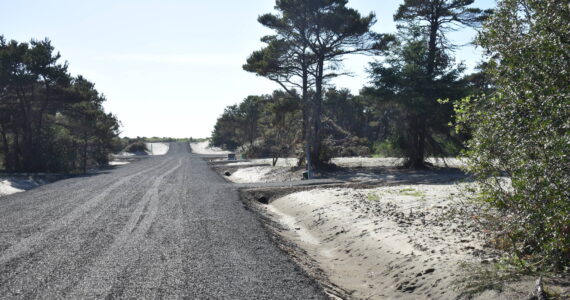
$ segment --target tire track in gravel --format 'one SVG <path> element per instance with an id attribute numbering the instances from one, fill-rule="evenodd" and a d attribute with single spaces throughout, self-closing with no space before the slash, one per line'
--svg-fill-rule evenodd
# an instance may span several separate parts
<path id="1" fill-rule="evenodd" d="M 179 159 L 176 165 L 156 178 L 151 186 L 144 195 L 121 232 L 117 236 L 107 251 L 103 254 L 102 259 L 96 262 L 92 265 L 90 274 L 84 278 L 80 285 L 71 293 L 71 297 L 78 298 L 88 296 L 100 297 L 107 294 L 113 287 L 114 280 L 117 276 L 116 275 L 131 263 L 133 259 L 137 257 L 137 246 L 139 242 L 150 227 L 155 218 L 158 209 L 159 195 L 158 189 L 164 178 L 174 172 L 182 166 L 182 159 Z"/>
<path id="2" fill-rule="evenodd" d="M 78 282 L 86 271 L 86 267 L 106 249 L 113 242 L 116 231 L 124 226 L 126 222 L 121 220 L 121 214 L 130 214 L 136 202 L 140 201 L 147 182 L 152 181 L 152 176 L 135 176 L 129 181 L 129 185 L 124 186 L 91 210 L 85 212 L 84 217 L 76 220 L 66 226 L 43 235 L 41 241 L 41 246 L 22 254 L 6 264 L 0 264 L 0 294 L 4 287 L 15 287 L 16 291 L 9 292 L 16 295 L 22 294 L 26 299 L 28 294 L 21 291 L 24 290 L 33 291 L 37 289 L 45 289 L 46 296 L 53 289 L 64 290 Z M 150 170 L 159 174 L 171 168 L 172 162 L 166 163 L 162 162 Z M 48 285 L 46 283 L 59 276 L 67 278 L 67 282 Z M 59 270 L 67 270 L 66 266 L 77 271 L 72 278 L 68 276 Z M 135 203 L 124 203 L 116 199 L 124 199 Z M 60 297 L 57 293 L 52 295 L 55 299 Z M 36 264 L 35 261 L 42 261 L 42 264 Z M 86 237 L 91 239 L 81 240 Z"/>
<path id="3" fill-rule="evenodd" d="M 23 253 L 30 252 L 33 247 L 41 243 L 46 236 L 53 232 L 63 229 L 74 221 L 80 218 L 95 207 L 106 197 L 113 191 L 127 183 L 133 178 L 145 175 L 147 173 L 159 168 L 164 165 L 168 164 L 168 160 L 157 166 L 125 177 L 109 186 L 100 193 L 61 218 L 57 219 L 52 223 L 43 231 L 34 234 L 25 238 L 4 251 L 0 257 L 0 265 L 6 264 L 11 260 L 19 256 Z"/>
<path id="4" fill-rule="evenodd" d="M 326 299 L 321 289 L 273 243 L 253 213 L 245 209 L 233 185 L 227 183 L 209 168 L 200 156 L 189 153 L 189 144 L 175 142 L 167 155 L 149 158 L 94 176 L 64 180 L 27 192 L 0 198 L 0 299 L 43 299 L 116 298 L 142 299 L 153 298 L 229 299 Z"/>
<path id="5" fill-rule="evenodd" d="M 161 197 L 160 205 L 153 223 L 139 243 L 146 245 L 138 254 L 137 259 L 118 274 L 120 281 L 116 281 L 109 293 L 117 297 L 124 295 L 135 298 L 154 298 L 163 299 L 180 298 L 179 292 L 184 290 L 183 280 L 184 275 L 180 267 L 182 265 L 183 249 L 181 245 L 185 238 L 182 223 L 185 217 L 181 209 L 183 201 L 188 200 L 185 196 L 188 168 L 184 167 L 166 177 L 159 189 Z M 186 157 L 184 165 L 190 162 Z"/>

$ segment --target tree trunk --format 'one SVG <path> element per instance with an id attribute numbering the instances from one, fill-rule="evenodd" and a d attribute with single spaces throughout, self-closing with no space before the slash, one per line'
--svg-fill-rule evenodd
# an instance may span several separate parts
<path id="1" fill-rule="evenodd" d="M 434 15 L 430 20 L 430 26 L 428 46 L 428 52 L 427 73 L 431 80 L 435 70 L 435 64 L 437 48 L 437 36 L 439 29 L 439 13 L 437 12 L 440 8 L 439 9 L 439 4 L 434 4 L 438 6 L 432 9 L 436 11 Z"/>
<path id="2" fill-rule="evenodd" d="M 21 161 L 21 155 L 20 138 L 17 130 L 15 130 L 14 135 L 14 151 L 11 158 L 13 163 L 12 166 L 13 166 L 13 170 L 19 170 L 22 168 Z"/>
<path id="3" fill-rule="evenodd" d="M 33 149 L 36 149 L 36 151 L 42 148 L 43 138 L 43 133 L 42 129 L 44 124 L 44 116 L 47 109 L 49 103 L 50 91 L 48 81 L 45 84 L 45 98 L 42 102 L 37 118 L 37 125 L 36 132 L 34 140 Z M 34 169 L 41 168 L 39 164 L 40 164 L 37 158 L 34 162 Z M 38 156 L 37 153 L 31 155 L 35 158 Z M 30 122 L 31 124 L 31 119 Z"/>
<path id="4" fill-rule="evenodd" d="M 2 149 L 4 156 L 4 168 L 9 171 L 13 170 L 12 169 L 10 155 L 10 151 L 8 142 L 7 135 L 4 124 L 0 125 L 0 130 L 2 138 L 3 145 Z"/>
<path id="5" fill-rule="evenodd" d="M 304 142 L 305 146 L 305 160 L 307 167 L 308 179 L 311 179 L 312 175 L 312 163 L 310 151 L 310 142 L 309 126 L 309 109 L 310 107 L 308 99 L 308 63 L 306 60 L 306 54 L 303 54 L 302 63 L 302 103 L 303 115 L 302 134 L 302 138 Z M 305 51 L 306 49 L 302 50 Z"/>
<path id="6" fill-rule="evenodd" d="M 83 174 L 86 174 L 87 172 L 88 152 L 88 139 L 85 135 L 84 140 L 83 150 L 82 161 L 82 168 Z"/>
<path id="7" fill-rule="evenodd" d="M 313 103 L 313 130 L 311 156 L 312 164 L 317 168 L 323 164 L 320 160 L 320 134 L 321 120 L 322 98 L 322 90 L 324 67 L 324 57 L 318 57 L 317 66 L 317 75 L 315 78 L 315 95 Z"/>
<path id="8" fill-rule="evenodd" d="M 411 148 L 407 160 L 404 164 L 404 168 L 421 169 L 426 167 L 425 162 L 425 150 L 426 140 L 425 123 L 422 119 L 419 122 L 412 125 L 413 131 L 411 134 Z"/>

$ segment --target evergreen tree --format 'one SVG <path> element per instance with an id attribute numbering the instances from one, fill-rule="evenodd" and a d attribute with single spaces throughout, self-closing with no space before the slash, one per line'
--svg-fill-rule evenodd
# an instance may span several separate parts
<path id="1" fill-rule="evenodd" d="M 449 104 L 438 105 L 437 100 L 446 98 L 457 99 L 462 96 L 459 77 L 463 67 L 455 65 L 452 51 L 455 46 L 446 37 L 446 33 L 457 29 L 461 26 L 477 26 L 491 12 L 469 7 L 475 0 L 406 0 L 399 8 L 393 19 L 399 23 L 399 43 L 390 49 L 386 65 L 382 62 L 373 63 L 370 70 L 374 88 L 367 91 L 368 95 L 374 95 L 382 102 L 393 102 L 400 110 L 398 124 L 393 126 L 401 130 L 395 130 L 393 139 L 403 151 L 406 158 L 405 167 L 416 168 L 425 168 L 425 159 L 427 154 L 444 155 L 447 151 L 441 140 L 457 142 L 446 125 L 451 121 L 452 108 Z"/>
<path id="2" fill-rule="evenodd" d="M 89 165 L 106 164 L 111 142 L 118 133 L 118 121 L 114 116 L 103 111 L 102 103 L 105 99 L 95 90 L 94 85 L 81 77 L 73 78 L 67 71 L 67 63 L 59 63 L 60 57 L 48 39 L 39 41 L 33 40 L 29 43 L 19 43 L 15 41 L 6 42 L 4 38 L 0 36 L 0 131 L 2 147 L 0 149 L 4 162 L 4 168 L 10 171 L 20 171 L 35 172 L 39 171 L 66 172 L 86 171 Z"/>
<path id="3" fill-rule="evenodd" d="M 347 0 L 277 0 L 275 8 L 280 14 L 267 14 L 260 17 L 259 21 L 264 25 L 276 31 L 276 36 L 264 39 L 269 42 L 269 46 L 263 50 L 252 55 L 245 69 L 266 76 L 270 75 L 276 78 L 292 78 L 288 75 L 293 74 L 301 78 L 301 96 L 305 109 L 306 141 L 311 144 L 311 154 L 312 162 L 316 165 L 322 163 L 320 155 L 322 106 L 324 85 L 330 79 L 343 74 L 339 71 L 343 56 L 349 54 L 369 52 L 383 47 L 390 41 L 389 37 L 382 36 L 372 33 L 369 28 L 377 21 L 373 13 L 363 17 L 356 10 L 346 7 Z M 308 91 L 309 83 L 314 83 L 315 92 L 310 105 L 311 113 L 308 112 Z M 270 67 L 271 73 L 266 69 L 254 66 Z M 281 72 L 285 72 L 288 76 L 283 76 Z"/>
<path id="4" fill-rule="evenodd" d="M 466 89 L 464 83 L 460 79 L 462 68 L 448 61 L 444 69 L 440 62 L 435 79 L 430 73 L 428 68 L 429 54 L 426 37 L 419 26 L 400 27 L 399 43 L 390 49 L 385 61 L 372 63 L 370 69 L 373 86 L 365 89 L 364 93 L 375 98 L 380 109 L 391 109 L 397 111 L 389 117 L 388 130 L 389 134 L 388 139 L 407 159 L 403 167 L 418 168 L 423 168 L 426 155 L 449 155 L 448 150 L 443 141 L 459 144 L 448 125 L 451 120 L 452 106 L 448 103 L 442 104 L 437 102 L 437 98 L 448 99 L 458 99 L 465 96 Z"/>

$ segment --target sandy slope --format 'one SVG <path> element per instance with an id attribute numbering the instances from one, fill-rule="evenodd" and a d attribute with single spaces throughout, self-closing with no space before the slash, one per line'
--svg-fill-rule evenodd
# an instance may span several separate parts
<path id="1" fill-rule="evenodd" d="M 400 165 L 404 162 L 402 158 L 388 157 L 377 158 L 365 157 L 340 157 L 338 158 L 332 158 L 331 162 L 337 165 L 337 166 L 355 168 L 356 167 L 392 167 Z M 427 158 L 426 161 L 436 166 L 443 167 L 459 167 L 463 165 L 463 163 L 460 159 L 454 158 L 447 158 L 443 159 L 439 158 Z"/>
<path id="2" fill-rule="evenodd" d="M 0 178 L 0 196 L 3 196 L 21 192 L 34 188 L 47 183 L 47 181 L 39 180 L 18 176 L 4 176 Z"/>
<path id="3" fill-rule="evenodd" d="M 462 277 L 461 262 L 487 263 L 496 257 L 489 249 L 484 247 L 481 234 L 474 230 L 468 217 L 451 217 L 450 212 L 455 208 L 454 204 L 461 192 L 457 185 L 449 184 L 432 185 L 405 185 L 364 190 L 360 189 L 319 189 L 294 193 L 278 199 L 266 207 L 268 212 L 287 229 L 281 233 L 284 237 L 295 242 L 317 261 L 332 282 L 350 291 L 354 291 L 353 296 L 360 299 L 449 299 L 458 296 L 451 282 Z"/>
<path id="4" fill-rule="evenodd" d="M 230 151 L 226 151 L 216 147 L 209 147 L 209 143 L 210 142 L 206 141 L 204 142 L 194 143 L 190 143 L 190 146 L 192 150 L 192 153 L 201 154 L 226 154 L 231 153 Z"/>
<path id="5" fill-rule="evenodd" d="M 151 155 L 163 155 L 167 153 L 168 152 L 170 143 L 146 143 L 147 148 L 148 150 L 148 154 Z"/>
<path id="6" fill-rule="evenodd" d="M 225 164 L 229 167 L 243 167 L 227 178 L 232 182 L 241 183 L 276 182 L 283 181 L 294 181 L 302 179 L 302 172 L 296 169 L 290 168 L 297 165 L 297 158 L 279 158 L 275 167 L 271 167 L 272 159 L 255 159 Z M 402 159 L 398 158 L 377 158 L 355 157 L 345 157 L 341 158 L 334 158 L 330 160 L 339 167 L 350 168 L 350 171 L 327 173 L 320 177 L 332 178 L 340 180 L 355 182 L 384 181 L 397 175 L 384 171 L 377 173 L 370 171 L 370 168 L 390 168 L 398 166 L 402 163 Z M 441 159 L 431 158 L 427 160 L 437 166 L 444 167 L 455 167 L 459 166 L 463 163 L 458 159 L 453 158 Z M 359 170 L 359 168 L 369 168 L 366 170 Z M 261 164 L 265 164 L 265 166 L 258 166 Z"/>
<path id="7" fill-rule="evenodd" d="M 331 162 L 336 165 L 342 167 L 354 168 L 363 167 L 392 167 L 400 165 L 403 161 L 401 158 L 389 158 L 353 157 L 340 157 L 338 158 L 332 158 Z M 458 167 L 463 165 L 463 163 L 460 159 L 454 158 L 447 158 L 443 159 L 437 158 L 428 158 L 427 161 L 437 166 L 444 167 Z M 266 164 L 270 165 L 273 159 L 267 158 L 265 159 L 250 159 L 245 162 L 230 163 L 228 166 Z M 297 166 L 298 158 L 279 158 L 277 162 L 276 166 L 288 166 L 290 167 Z"/>
<path id="8" fill-rule="evenodd" d="M 259 166 L 241 168 L 231 174 L 231 176 L 227 177 L 231 182 L 239 183 L 278 182 L 297 181 L 302 179 L 302 174 L 303 170 L 294 170 L 289 167 L 281 167 Z"/>
<path id="9" fill-rule="evenodd" d="M 270 158 L 265 158 L 261 159 L 250 159 L 246 161 L 243 161 L 225 164 L 228 166 L 243 166 L 254 165 L 265 164 L 269 166 L 273 165 L 272 164 L 272 159 Z M 279 158 L 276 163 L 276 167 L 292 167 L 297 166 L 298 159 L 294 158 Z"/>
<path id="10" fill-rule="evenodd" d="M 19 189 L 15 187 L 12 185 L 12 181 L 7 179 L 3 179 L 5 180 L 0 181 L 0 196 L 12 194 L 24 191 L 23 189 Z"/>

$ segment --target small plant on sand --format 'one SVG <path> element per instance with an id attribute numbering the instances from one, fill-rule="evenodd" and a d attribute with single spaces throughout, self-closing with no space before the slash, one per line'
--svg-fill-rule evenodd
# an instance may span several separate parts
<path id="1" fill-rule="evenodd" d="M 408 196 L 419 197 L 424 199 L 426 195 L 424 192 L 411 188 L 405 188 L 398 191 L 398 194 L 404 196 Z"/>
<path id="2" fill-rule="evenodd" d="M 459 268 L 465 272 L 466 276 L 462 277 L 453 281 L 453 286 L 462 292 L 458 298 L 469 298 L 472 296 L 487 290 L 503 291 L 504 285 L 508 282 L 512 282 L 520 280 L 520 272 L 507 262 L 498 262 L 493 264 L 485 265 L 469 263 L 463 262 Z"/>
<path id="3" fill-rule="evenodd" d="M 372 193 L 368 193 L 367 198 L 367 200 L 372 201 L 378 201 L 380 200 L 380 196 L 376 193 L 370 192 Z"/>

